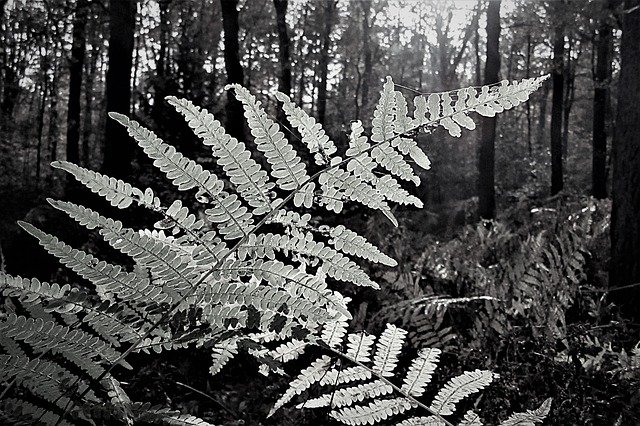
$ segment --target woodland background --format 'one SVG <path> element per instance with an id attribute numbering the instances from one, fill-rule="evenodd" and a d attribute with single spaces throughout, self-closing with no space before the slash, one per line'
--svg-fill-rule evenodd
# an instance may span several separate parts
<path id="1" fill-rule="evenodd" d="M 639 409 L 640 323 L 640 7 L 638 0 L 563 1 L 221 0 L 0 0 L 0 230 L 1 268 L 9 273 L 62 281 L 75 279 L 20 231 L 14 222 L 22 218 L 91 250 L 103 250 L 46 207 L 45 197 L 62 197 L 88 205 L 98 202 L 48 165 L 59 158 L 168 193 L 169 189 L 120 127 L 107 119 L 106 111 L 122 112 L 145 124 L 184 153 L 215 170 L 215 163 L 163 98 L 168 95 L 187 98 L 213 112 L 236 138 L 249 141 L 240 106 L 223 90 L 226 83 L 241 83 L 250 89 L 282 123 L 273 92 L 284 91 L 320 121 L 338 145 L 344 145 L 351 120 L 369 122 L 384 77 L 390 75 L 406 95 L 444 91 L 547 74 L 551 76 L 529 102 L 494 119 L 483 119 L 481 130 L 454 138 L 437 131 L 418 140 L 434 165 L 420 176 L 424 184 L 414 191 L 426 206 L 424 210 L 398 209 L 400 227 L 394 228 L 382 218 L 354 208 L 334 220 L 347 222 L 400 262 L 397 269 L 369 269 L 383 291 L 352 293 L 357 311 L 354 324 L 374 331 L 387 321 L 409 328 L 415 346 L 435 345 L 445 349 L 450 371 L 483 367 L 501 374 L 500 382 L 475 403 L 495 419 L 507 412 L 529 408 L 550 396 L 555 400 L 549 424 L 637 424 Z M 292 410 L 266 421 L 264 416 L 281 383 L 259 378 L 251 361 L 242 357 L 215 379 L 201 373 L 207 354 L 192 352 L 163 356 L 151 366 L 141 356 L 137 376 L 130 386 L 137 399 L 169 403 L 224 424 L 324 424 L 330 420 Z M 146 225 L 144 216 L 127 219 Z"/>

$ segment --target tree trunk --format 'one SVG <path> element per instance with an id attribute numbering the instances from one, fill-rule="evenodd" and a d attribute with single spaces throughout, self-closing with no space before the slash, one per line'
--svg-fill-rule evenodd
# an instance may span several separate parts
<path id="1" fill-rule="evenodd" d="M 619 83 L 616 126 L 613 153 L 611 244 L 610 287 L 621 287 L 640 282 L 640 151 L 640 42 L 640 0 L 626 0 L 624 6 L 627 12 L 623 16 L 621 51 L 621 65 Z M 640 286 L 616 290 L 611 295 L 618 302 L 624 313 L 636 320 L 640 320 Z"/>
<path id="2" fill-rule="evenodd" d="M 278 79 L 278 90 L 287 95 L 291 95 L 292 81 L 290 50 L 290 40 L 286 20 L 286 15 L 288 4 L 288 0 L 274 0 L 274 5 L 276 13 L 276 27 L 278 35 L 279 45 L 279 55 L 280 73 Z M 282 109 L 278 107 L 277 116 L 277 121 L 286 125 L 286 115 Z M 289 137 L 289 132 L 284 133 Z"/>
<path id="3" fill-rule="evenodd" d="M 127 115 L 130 113 L 131 93 L 131 77 L 133 57 L 136 7 L 136 0 L 111 0 L 109 8 L 110 12 L 108 60 L 108 69 L 106 77 L 106 102 L 107 112 L 116 112 Z M 133 143 L 129 137 L 125 128 L 114 120 L 108 119 L 106 126 L 104 145 L 104 159 L 102 170 L 105 174 L 125 180 L 131 173 L 131 165 L 133 158 Z"/>
<path id="4" fill-rule="evenodd" d="M 365 0 L 360 2 L 362 10 L 362 29 L 364 65 L 364 69 L 362 74 L 361 95 L 360 108 L 356 117 L 357 119 L 361 119 L 361 116 L 366 116 L 368 111 L 368 105 L 370 81 L 372 77 L 373 64 L 372 59 L 372 51 L 370 38 L 371 20 L 370 12 L 371 4 L 369 1 Z"/>
<path id="5" fill-rule="evenodd" d="M 553 51 L 553 70 L 552 83 L 553 87 L 551 119 L 551 139 L 550 147 L 551 153 L 551 195 L 555 195 L 563 189 L 563 170 L 562 147 L 562 125 L 564 93 L 564 45 L 565 41 L 564 32 L 564 25 L 560 22 L 556 27 L 554 36 Z"/>
<path id="6" fill-rule="evenodd" d="M 495 215 L 495 186 L 494 182 L 496 121 L 496 117 L 482 117 L 481 126 L 481 136 L 478 162 L 479 172 L 478 183 L 479 205 L 479 216 L 485 219 L 493 219 Z M 500 60 L 499 44 L 500 32 L 500 1 L 493 1 L 488 4 L 486 29 L 487 35 L 487 55 L 484 74 L 484 86 L 499 82 Z"/>
<path id="7" fill-rule="evenodd" d="M 244 84 L 244 76 L 242 67 L 240 61 L 239 42 L 238 37 L 239 29 L 238 12 L 237 8 L 238 4 L 238 0 L 220 0 L 224 33 L 224 49 L 225 67 L 227 75 L 227 84 Z M 243 109 L 241 104 L 234 96 L 231 91 L 227 91 L 226 118 L 226 129 L 230 135 L 240 140 L 245 140 L 244 131 Z"/>
<path id="8" fill-rule="evenodd" d="M 85 57 L 86 26 L 88 10 L 88 4 L 87 0 L 77 0 L 73 23 L 71 55 L 69 66 L 69 89 L 67 123 L 67 135 L 66 160 L 79 165 L 80 155 L 79 145 L 80 135 L 81 95 L 84 59 Z"/>
<path id="9" fill-rule="evenodd" d="M 532 129 L 531 106 L 531 101 L 527 102 L 526 103 L 527 133 L 527 141 L 528 153 L 531 158 L 533 153 L 531 129 Z M 525 72 L 525 77 L 530 79 L 531 69 L 531 52 L 532 48 L 531 39 L 531 34 L 529 30 L 527 33 L 527 44 Z"/>
<path id="10" fill-rule="evenodd" d="M 611 24 L 613 0 L 607 0 L 603 5 L 602 15 L 600 19 L 598 32 L 594 48 L 597 53 L 594 81 L 593 116 L 593 142 L 592 165 L 592 195 L 599 200 L 607 197 L 607 179 L 606 160 L 607 144 L 606 121 L 608 113 L 607 104 L 612 69 L 611 62 L 611 53 L 613 46 L 612 28 Z"/>
<path id="11" fill-rule="evenodd" d="M 91 25 L 91 54 L 89 58 L 89 62 L 85 70 L 85 107 L 83 120 L 82 153 L 82 166 L 91 168 L 91 139 L 94 132 L 93 125 L 93 108 L 94 84 L 97 68 L 97 64 L 100 53 L 100 45 L 98 31 L 95 25 Z"/>
<path id="12" fill-rule="evenodd" d="M 331 41 L 330 37 L 332 29 L 334 17 L 336 11 L 337 1 L 335 0 L 326 0 L 324 15 L 324 26 L 322 36 L 322 42 L 319 61 L 319 73 L 317 105 L 317 110 L 318 122 L 324 126 L 326 117 L 327 78 L 329 59 L 329 53 Z"/>

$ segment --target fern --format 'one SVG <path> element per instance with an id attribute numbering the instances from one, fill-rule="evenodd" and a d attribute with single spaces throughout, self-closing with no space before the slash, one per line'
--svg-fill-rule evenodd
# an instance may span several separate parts
<path id="1" fill-rule="evenodd" d="M 224 176 L 218 176 L 183 155 L 139 123 L 120 114 L 111 113 L 178 191 L 194 191 L 195 204 L 176 199 L 166 204 L 153 192 L 61 160 L 53 163 L 117 209 L 143 206 L 155 219 L 154 229 L 135 229 L 81 205 L 49 199 L 49 203 L 89 230 L 96 231 L 110 246 L 127 256 L 133 266 L 114 265 L 76 248 L 27 223 L 19 223 L 48 252 L 84 281 L 82 286 L 50 283 L 0 273 L 0 292 L 19 308 L 2 315 L 0 323 L 0 381 L 6 385 L 0 397 L 0 419 L 49 424 L 74 424 L 76 420 L 106 415 L 122 423 L 146 422 L 182 425 L 206 425 L 206 421 L 168 409 L 132 402 L 112 373 L 113 368 L 130 368 L 125 358 L 132 352 L 154 353 L 185 347 L 209 348 L 213 360 L 209 371 L 215 375 L 241 349 L 246 349 L 264 364 L 260 372 L 283 372 L 282 365 L 298 358 L 308 347 L 317 345 L 355 365 L 336 364 L 329 355 L 320 356 L 298 374 L 269 414 L 313 387 L 341 386 L 335 393 L 325 393 L 307 403 L 315 407 L 332 406 L 332 417 L 349 424 L 373 423 L 422 406 L 436 422 L 453 411 L 459 401 L 487 385 L 494 376 L 487 372 L 469 372 L 448 382 L 435 397 L 431 407 L 419 402 L 431 379 L 438 360 L 438 349 L 421 351 L 410 365 L 400 386 L 393 383 L 407 332 L 389 324 L 380 337 L 363 333 L 347 333 L 348 298 L 335 288 L 337 283 L 379 288 L 356 261 L 355 257 L 393 267 L 397 263 L 362 236 L 342 226 L 312 225 L 311 215 L 303 210 L 320 206 L 339 214 L 347 202 L 356 202 L 384 214 L 396 226 L 392 204 L 410 204 L 421 207 L 423 203 L 404 188 L 398 180 L 420 183 L 411 163 L 428 170 L 431 161 L 411 137 L 417 131 L 443 126 L 453 134 L 474 126 L 469 112 L 491 115 L 521 103 L 543 80 L 534 78 L 490 88 L 460 90 L 452 97 L 447 93 L 415 98 L 415 116 L 410 119 L 406 100 L 387 77 L 367 136 L 361 122 L 354 122 L 344 159 L 318 122 L 281 93 L 276 95 L 293 127 L 300 133 L 303 146 L 314 156 L 314 164 L 307 165 L 254 95 L 239 85 L 229 86 L 241 103 L 257 150 L 266 160 L 265 168 L 251 156 L 246 144 L 229 136 L 213 116 L 190 102 L 172 97 L 166 99 L 210 149 Z M 532 419 L 546 415 L 544 410 L 512 418 Z"/>

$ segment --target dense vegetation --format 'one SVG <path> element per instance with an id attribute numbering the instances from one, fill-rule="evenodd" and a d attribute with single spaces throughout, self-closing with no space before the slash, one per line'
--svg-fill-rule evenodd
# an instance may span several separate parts
<path id="1" fill-rule="evenodd" d="M 4 204 L 0 224 L 0 419 L 6 423 L 312 424 L 481 424 L 552 424 L 634 424 L 640 422 L 640 332 L 640 163 L 640 3 L 636 0 L 521 2 L 286 1 L 76 0 L 38 2 L 0 1 L 0 195 Z"/>

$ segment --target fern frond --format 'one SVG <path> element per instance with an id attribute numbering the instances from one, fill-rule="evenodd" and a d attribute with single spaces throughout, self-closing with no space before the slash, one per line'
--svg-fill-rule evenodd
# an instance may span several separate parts
<path id="1" fill-rule="evenodd" d="M 532 93 L 537 90 L 548 76 L 524 79 L 516 82 L 503 81 L 497 86 L 483 86 L 479 92 L 473 87 L 456 90 L 455 95 L 455 102 L 449 92 L 431 94 L 426 98 L 420 95 L 413 100 L 416 107 L 413 123 L 414 126 L 443 126 L 451 136 L 457 137 L 461 136 L 461 126 L 471 130 L 475 129 L 475 123 L 468 114 L 472 112 L 491 117 L 498 113 L 516 106 L 527 100 Z"/>
<path id="2" fill-rule="evenodd" d="M 152 406 L 147 403 L 134 403 L 132 406 L 133 415 L 136 422 L 165 425 L 170 426 L 213 426 L 213 425 L 197 417 L 187 414 L 183 414 L 178 411 L 159 406 Z"/>
<path id="3" fill-rule="evenodd" d="M 549 413 L 551 406 L 552 398 L 547 398 L 536 410 L 528 410 L 525 412 L 519 413 L 515 413 L 499 425 L 502 426 L 533 426 L 537 423 L 542 423 Z"/>
<path id="4" fill-rule="evenodd" d="M 31 401 L 15 398 L 7 398 L 0 401 L 0 421 L 4 421 L 4 424 L 16 426 L 25 426 L 32 425 L 36 422 L 46 425 L 75 426 L 75 425 L 65 420 L 60 418 L 61 414 L 35 404 Z M 9 417 L 2 418 L 2 413 L 4 413 Z"/>
<path id="5" fill-rule="evenodd" d="M 212 376 L 218 374 L 222 369 L 238 352 L 238 348 L 237 339 L 232 338 L 218 343 L 214 345 L 211 351 L 212 363 L 209 371 Z"/>
<path id="6" fill-rule="evenodd" d="M 366 405 L 347 407 L 341 409 L 330 413 L 331 417 L 339 421 L 348 425 L 359 425 L 374 424 L 390 417 L 410 410 L 412 407 L 411 403 L 405 398 L 388 399 L 376 400 Z"/>
<path id="7" fill-rule="evenodd" d="M 393 388 L 386 383 L 380 380 L 340 389 L 334 392 L 327 393 L 298 405 L 297 408 L 317 408 L 329 406 L 338 407 L 349 406 L 367 399 L 376 398 L 393 393 Z"/>
<path id="8" fill-rule="evenodd" d="M 137 232 L 132 229 L 123 227 L 122 222 L 106 218 L 87 208 L 66 202 L 49 200 L 52 206 L 66 213 L 80 224 L 90 229 L 99 228 L 100 233 L 106 242 L 119 251 L 130 256 L 139 264 L 148 268 L 152 275 L 163 282 L 162 290 L 177 300 L 180 294 L 189 289 L 197 282 L 199 274 L 195 267 L 191 264 L 190 259 L 175 250 L 168 244 Z"/>
<path id="9" fill-rule="evenodd" d="M 336 347 L 340 345 L 343 339 L 346 334 L 347 324 L 346 318 L 342 317 L 337 320 L 328 322 L 323 326 L 320 337 L 323 342 L 330 347 Z"/>
<path id="10" fill-rule="evenodd" d="M 258 215 L 270 212 L 272 202 L 269 194 L 275 184 L 269 181 L 267 172 L 252 158 L 244 143 L 228 135 L 218 120 L 210 113 L 187 100 L 169 96 L 167 100 L 179 113 L 183 115 L 189 126 L 205 145 L 210 146 L 219 166 L 221 166 L 238 192 L 247 203 L 254 208 L 253 213 Z"/>
<path id="11" fill-rule="evenodd" d="M 363 237 L 342 225 L 339 225 L 329 230 L 330 238 L 328 242 L 333 245 L 336 249 L 345 253 L 363 258 L 376 263 L 380 263 L 392 267 L 397 266 L 397 262 L 382 252 Z"/>
<path id="12" fill-rule="evenodd" d="M 407 373 L 401 390 L 407 394 L 416 397 L 422 396 L 425 390 L 426 385 L 430 382 L 432 375 L 436 368 L 441 351 L 439 349 L 431 348 L 421 350 L 416 358 L 412 362 Z"/>
<path id="13" fill-rule="evenodd" d="M 323 270 L 331 277 L 338 280 L 347 281 L 360 286 L 379 288 L 378 284 L 372 281 L 364 271 L 352 261 L 337 251 L 313 240 L 313 234 L 309 233 L 291 236 L 268 233 L 266 234 L 251 234 L 246 243 L 242 245 L 238 251 L 238 257 L 242 260 L 249 254 L 260 258 L 265 257 L 275 260 L 275 251 L 281 251 L 295 253 L 321 261 Z"/>
<path id="14" fill-rule="evenodd" d="M 247 236 L 253 224 L 253 219 L 247 208 L 243 205 L 235 194 L 230 195 L 223 190 L 224 184 L 214 175 L 192 160 L 186 158 L 172 146 L 165 143 L 153 133 L 136 122 L 123 115 L 115 113 L 109 113 L 111 117 L 126 127 L 129 134 L 135 139 L 146 154 L 153 160 L 153 164 L 165 174 L 179 190 L 185 191 L 194 188 L 198 189 L 197 199 L 213 204 L 213 207 L 204 211 L 208 219 L 218 227 L 220 233 L 227 239 L 232 239 Z"/>
<path id="15" fill-rule="evenodd" d="M 354 366 L 341 369 L 331 369 L 326 374 L 319 382 L 320 387 L 329 385 L 334 386 L 347 383 L 351 383 L 357 381 L 364 381 L 372 378 L 371 371 L 361 366 Z"/>
<path id="16" fill-rule="evenodd" d="M 307 147 L 310 153 L 314 154 L 314 162 L 319 165 L 324 165 L 328 164 L 332 156 L 336 153 L 337 149 L 335 145 L 329 138 L 320 124 L 316 122 L 315 118 L 311 117 L 301 108 L 293 104 L 290 98 L 285 94 L 277 91 L 275 97 L 282 103 L 282 107 L 290 124 L 297 129 L 302 137 L 302 141 Z"/>
<path id="17" fill-rule="evenodd" d="M 280 408 L 295 396 L 300 394 L 319 381 L 326 372 L 329 367 L 332 358 L 324 356 L 312 362 L 310 366 L 302 370 L 300 374 L 291 382 L 288 389 L 274 405 L 267 416 L 270 417 Z"/>
<path id="18" fill-rule="evenodd" d="M 347 356 L 355 361 L 365 363 L 370 361 L 370 355 L 372 347 L 375 342 L 376 338 L 374 335 L 370 335 L 362 332 L 360 333 L 351 333 L 347 335 Z"/>
<path id="19" fill-rule="evenodd" d="M 402 421 L 402 422 L 396 424 L 396 426 L 445 426 L 446 424 L 439 418 L 435 416 L 423 416 L 419 417 L 412 417 Z"/>
<path id="20" fill-rule="evenodd" d="M 384 377 L 388 377 L 393 376 L 393 371 L 396 367 L 398 361 L 398 357 L 402 350 L 402 348 L 407 332 L 391 324 L 387 324 L 386 328 L 383 332 L 378 340 L 374 357 L 372 370 Z"/>
<path id="21" fill-rule="evenodd" d="M 470 410 L 465 413 L 465 414 L 462 420 L 459 424 L 459 426 L 483 426 L 483 424 L 480 418 L 476 413 L 471 410 Z"/>
<path id="22" fill-rule="evenodd" d="M 489 385 L 495 377 L 494 373 L 483 370 L 475 370 L 470 372 L 466 372 L 459 376 L 450 379 L 438 393 L 434 399 L 430 407 L 435 413 L 442 415 L 452 415 L 456 405 L 459 401 L 468 396 L 479 391 Z"/>
<path id="23" fill-rule="evenodd" d="M 245 111 L 245 116 L 258 150 L 262 152 L 272 168 L 271 175 L 276 179 L 276 183 L 281 189 L 290 191 L 300 188 L 309 178 L 305 165 L 292 147 L 285 138 L 278 125 L 272 120 L 268 116 L 261 106 L 261 102 L 256 100 L 255 96 L 242 86 L 236 84 L 225 87 L 228 90 L 233 89 L 238 100 L 243 104 Z"/>

